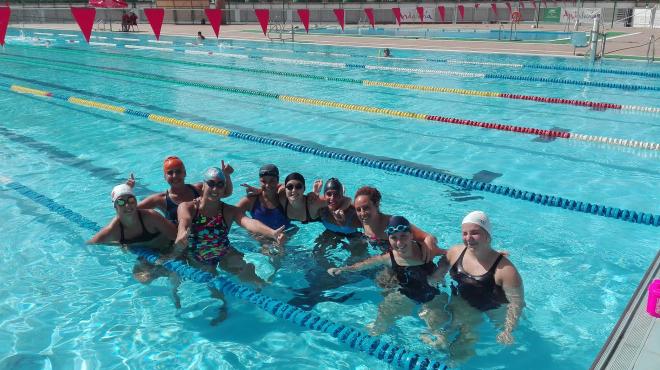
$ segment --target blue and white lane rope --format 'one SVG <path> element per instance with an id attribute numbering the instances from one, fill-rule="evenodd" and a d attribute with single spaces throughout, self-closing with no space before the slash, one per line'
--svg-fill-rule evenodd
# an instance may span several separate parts
<path id="1" fill-rule="evenodd" d="M 415 370 L 446 370 L 447 366 L 443 362 L 436 361 L 409 351 L 404 348 L 347 326 L 339 324 L 257 292 L 250 288 L 236 283 L 220 275 L 215 277 L 211 274 L 191 267 L 180 261 L 170 260 L 163 263 L 164 267 L 183 278 L 207 285 L 225 293 L 254 304 L 260 308 L 273 315 L 294 323 L 302 327 L 329 334 L 351 348 L 367 354 L 394 366 L 404 369 Z M 50 198 L 6 177 L 0 176 L 0 185 L 16 192 L 85 229 L 96 232 L 100 229 L 99 225 L 76 212 L 69 209 Z M 145 249 L 133 247 L 129 249 L 137 255 L 144 258 L 151 263 L 155 263 L 159 256 Z"/>

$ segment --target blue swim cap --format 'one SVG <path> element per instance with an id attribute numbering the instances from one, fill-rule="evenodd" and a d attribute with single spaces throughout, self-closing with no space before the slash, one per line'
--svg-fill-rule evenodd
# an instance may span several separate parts
<path id="1" fill-rule="evenodd" d="M 203 180 L 206 181 L 216 179 L 218 179 L 224 182 L 226 182 L 226 180 L 224 174 L 220 168 L 216 167 L 210 167 L 204 171 L 203 176 Z"/>
<path id="2" fill-rule="evenodd" d="M 385 231 L 387 235 L 391 235 L 400 232 L 410 232 L 410 223 L 405 217 L 401 216 L 392 216 L 389 221 L 387 227 Z"/>

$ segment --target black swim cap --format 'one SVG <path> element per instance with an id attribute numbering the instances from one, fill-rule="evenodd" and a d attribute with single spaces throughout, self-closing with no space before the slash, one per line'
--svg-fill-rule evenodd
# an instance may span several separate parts
<path id="1" fill-rule="evenodd" d="M 296 180 L 302 183 L 304 187 L 305 183 L 305 181 L 304 176 L 299 173 L 295 172 L 290 174 L 285 178 L 284 184 L 286 185 L 290 180 Z"/>
<path id="2" fill-rule="evenodd" d="M 392 216 L 389 221 L 386 229 L 385 230 L 386 234 L 391 235 L 397 232 L 410 231 L 410 223 L 405 217 L 401 216 Z"/>
<path id="3" fill-rule="evenodd" d="M 343 186 L 340 181 L 336 178 L 331 178 L 329 179 L 328 179 L 324 187 L 324 193 L 330 190 L 335 190 L 341 194 L 343 194 Z"/>
<path id="4" fill-rule="evenodd" d="M 275 177 L 279 179 L 279 171 L 277 167 L 273 164 L 266 164 L 261 167 L 259 171 L 259 177 L 267 176 L 271 176 Z"/>

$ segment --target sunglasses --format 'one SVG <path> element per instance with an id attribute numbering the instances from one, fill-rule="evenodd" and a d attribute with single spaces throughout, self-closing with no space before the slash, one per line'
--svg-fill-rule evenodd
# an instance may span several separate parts
<path id="1" fill-rule="evenodd" d="M 179 169 L 171 169 L 166 172 L 167 175 L 181 174 L 183 173 L 183 170 Z"/>
<path id="2" fill-rule="evenodd" d="M 132 205 L 138 204 L 135 197 L 129 197 L 125 199 L 119 198 L 115 201 L 115 203 L 116 205 L 122 207 L 126 206 L 129 202 Z"/>
<path id="3" fill-rule="evenodd" d="M 295 189 L 299 190 L 303 189 L 304 185 L 299 183 L 297 184 L 288 184 L 286 185 L 286 189 L 291 191 Z"/>
<path id="4" fill-rule="evenodd" d="M 219 181 L 207 180 L 205 183 L 211 188 L 217 187 L 221 188 L 225 186 L 225 182 L 223 181 Z"/>

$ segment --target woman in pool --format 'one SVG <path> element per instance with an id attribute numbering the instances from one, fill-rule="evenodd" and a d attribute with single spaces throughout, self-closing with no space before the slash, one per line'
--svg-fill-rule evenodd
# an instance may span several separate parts
<path id="1" fill-rule="evenodd" d="M 316 192 L 320 190 L 321 180 L 315 180 L 313 193 L 305 195 L 305 178 L 299 173 L 295 172 L 290 174 L 285 178 L 284 187 L 280 188 L 279 193 L 280 204 L 283 206 L 286 217 L 291 220 L 299 221 L 303 224 L 319 221 L 320 217 L 320 210 L 327 206 L 327 202 L 319 198 Z"/>
<path id="2" fill-rule="evenodd" d="M 367 186 L 363 186 L 356 192 L 353 205 L 354 205 L 358 218 L 361 222 L 364 236 L 369 245 L 384 253 L 390 249 L 390 244 L 386 229 L 392 215 L 383 214 L 380 210 L 381 193 L 375 188 Z M 436 237 L 426 232 L 411 224 L 410 229 L 414 240 L 422 246 L 422 259 L 426 262 L 432 261 L 435 256 L 445 254 L 446 251 L 438 247 Z"/>
<path id="3" fill-rule="evenodd" d="M 283 208 L 279 200 L 278 190 L 279 186 L 279 170 L 274 164 L 266 164 L 260 168 L 259 175 L 260 189 L 257 191 L 241 199 L 236 206 L 243 212 L 249 212 L 252 218 L 273 229 L 278 229 L 283 226 L 287 228 L 291 226 L 290 221 L 286 216 Z M 249 186 L 244 184 L 249 190 Z"/>
<path id="4" fill-rule="evenodd" d="M 283 225 L 275 230 L 254 219 L 250 219 L 238 208 L 224 203 L 220 199 L 224 192 L 225 178 L 221 168 L 212 167 L 205 170 L 202 194 L 198 199 L 180 204 L 178 211 L 179 222 L 175 245 L 189 248 L 189 261 L 195 266 L 216 274 L 216 264 L 226 271 L 237 275 L 241 280 L 256 283 L 259 287 L 265 282 L 255 274 L 255 266 L 244 261 L 244 255 L 231 246 L 228 237 L 232 222 L 252 232 L 267 236 L 282 244 L 285 238 Z"/>
<path id="5" fill-rule="evenodd" d="M 446 272 L 446 264 L 444 271 L 432 262 L 425 262 L 422 257 L 422 246 L 414 240 L 411 225 L 403 216 L 391 216 L 385 229 L 390 244 L 390 248 L 387 253 L 373 257 L 349 266 L 336 268 L 330 268 L 327 272 L 333 277 L 349 271 L 357 271 L 382 265 L 389 266 L 393 269 L 397 283 L 397 289 L 390 292 L 379 306 L 378 315 L 375 321 L 367 327 L 372 335 L 379 335 L 385 332 L 397 319 L 411 314 L 417 304 L 422 306 L 419 315 L 427 324 L 433 335 L 440 336 L 434 332 L 439 320 L 429 312 L 439 312 L 446 301 L 441 295 L 436 286 Z"/>
<path id="6" fill-rule="evenodd" d="M 463 244 L 454 246 L 447 251 L 447 258 L 450 265 L 450 275 L 455 284 L 452 288 L 452 295 L 460 297 L 456 305 L 467 303 L 453 310 L 455 314 L 455 322 L 460 323 L 466 315 L 465 321 L 470 321 L 469 316 L 479 312 L 488 312 L 492 317 L 496 310 L 506 307 L 505 317 L 502 330 L 497 336 L 497 341 L 503 344 L 512 344 L 514 340 L 512 332 L 516 326 L 524 306 L 524 292 L 522 279 L 515 266 L 502 254 L 496 251 L 491 247 L 492 237 L 491 224 L 487 215 L 481 211 L 473 211 L 463 218 L 461 229 Z M 472 337 L 476 341 L 474 333 L 464 333 Z M 466 310 L 465 305 L 472 308 Z"/>
<path id="7" fill-rule="evenodd" d="M 146 198 L 139 203 L 138 208 L 143 209 L 157 209 L 161 211 L 167 219 L 174 223 L 178 223 L 177 210 L 178 205 L 183 202 L 189 202 L 201 195 L 202 183 L 190 184 L 185 184 L 186 170 L 184 164 L 177 156 L 171 156 L 166 158 L 163 164 L 164 177 L 170 188 L 164 192 L 154 194 Z M 231 180 L 231 175 L 234 170 L 230 165 L 222 161 L 221 168 L 226 180 L 224 191 L 222 197 L 228 197 L 232 194 L 233 188 Z M 130 178 L 128 184 L 132 186 Z"/>

